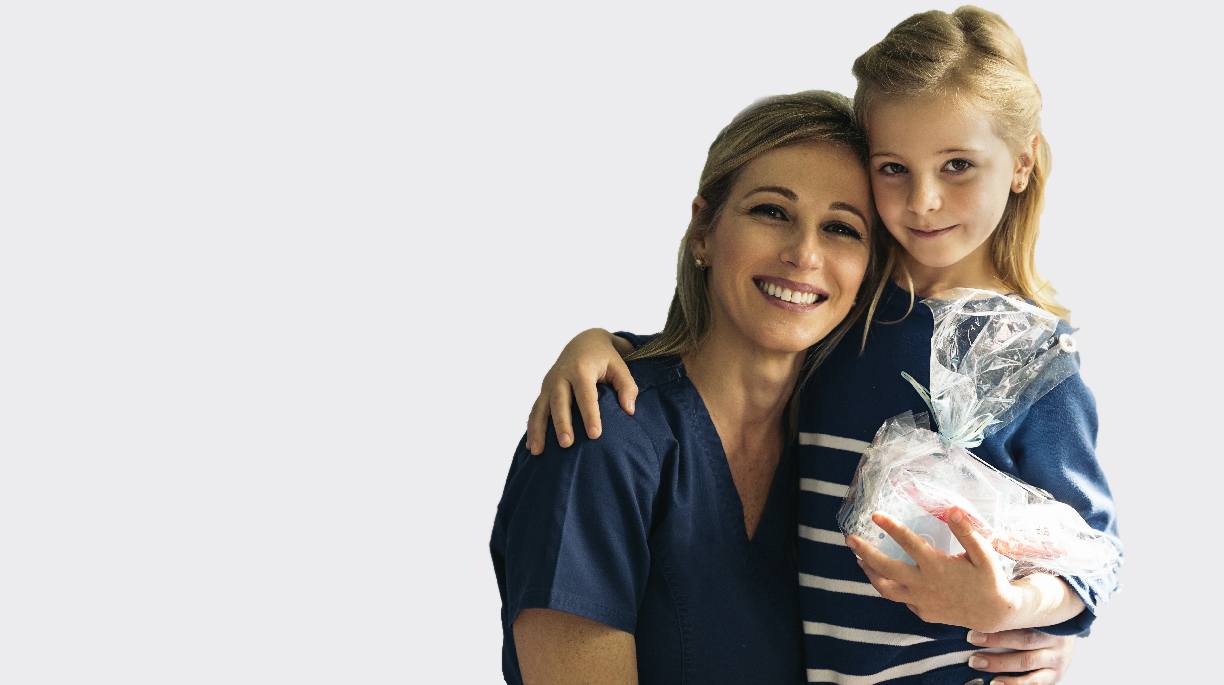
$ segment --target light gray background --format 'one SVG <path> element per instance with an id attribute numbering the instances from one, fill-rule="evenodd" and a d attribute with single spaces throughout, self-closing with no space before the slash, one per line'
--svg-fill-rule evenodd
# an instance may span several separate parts
<path id="1" fill-rule="evenodd" d="M 593 324 L 648 332 L 661 326 L 672 287 L 674 254 L 709 140 L 739 109 L 763 95 L 818 87 L 851 92 L 850 61 L 923 3 L 455 4 L 444 10 L 408 11 L 404 2 L 43 3 L 0 11 L 0 681 L 7 683 L 317 683 L 496 682 L 499 678 L 499 602 L 486 544 L 509 458 L 542 374 L 570 335 Z M 1097 11 L 1072 3 L 991 3 L 1020 33 L 1046 100 L 1044 123 L 1056 157 L 1038 262 L 1070 307 L 1102 419 L 1099 453 L 1116 491 L 1128 553 L 1123 590 L 1080 649 L 1067 683 L 1204 681 L 1215 675 L 1219 357 L 1216 287 L 1221 224 L 1217 30 L 1212 16 L 1175 2 Z"/>

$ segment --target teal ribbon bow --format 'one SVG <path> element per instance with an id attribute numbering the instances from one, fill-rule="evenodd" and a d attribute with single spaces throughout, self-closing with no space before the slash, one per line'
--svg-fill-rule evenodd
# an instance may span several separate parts
<path id="1" fill-rule="evenodd" d="M 984 431 L 990 426 L 999 422 L 987 414 L 983 414 L 975 417 L 957 430 L 951 433 L 945 431 L 941 426 L 936 432 L 947 442 L 968 449 L 979 446 L 984 440 Z M 938 419 L 929 391 L 907 373 L 903 371 L 900 375 L 913 386 L 930 410 L 930 416 L 939 424 L 943 424 Z"/>

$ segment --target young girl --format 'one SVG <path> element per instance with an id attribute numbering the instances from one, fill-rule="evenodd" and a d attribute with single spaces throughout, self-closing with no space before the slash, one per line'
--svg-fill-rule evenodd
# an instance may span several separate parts
<path id="1" fill-rule="evenodd" d="M 903 370 L 928 387 L 932 312 L 915 299 L 957 287 L 974 287 L 1022 297 L 1064 318 L 1068 312 L 1052 300 L 1034 268 L 1035 241 L 1049 167 L 1049 149 L 1039 130 L 1040 96 L 1017 36 L 1000 17 L 970 6 L 948 13 L 933 11 L 911 16 L 854 62 L 856 110 L 869 138 L 871 179 L 878 212 L 892 240 L 885 278 L 875 291 L 866 317 L 835 349 L 802 391 L 799 414 L 799 532 L 800 600 L 809 683 L 978 684 L 1007 657 L 974 654 L 983 634 L 1032 627 L 1060 636 L 1086 633 L 1103 597 L 1081 580 L 1038 574 L 1013 582 L 999 573 L 985 544 L 961 521 L 949 525 L 968 553 L 952 557 L 935 551 L 909 531 L 882 516 L 876 522 L 910 553 L 917 565 L 897 563 L 838 531 L 836 514 L 864 449 L 884 420 L 906 411 L 925 412 L 923 401 L 901 375 Z M 1076 509 L 1093 528 L 1116 535 L 1114 506 L 1094 451 L 1097 422 L 1093 397 L 1078 374 L 1056 387 L 973 451 L 996 467 L 1044 489 Z M 573 384 L 590 433 L 599 433 L 588 399 L 593 393 L 593 369 L 620 369 L 604 333 L 587 333 L 562 355 L 533 411 L 528 443 L 538 450 L 550 401 L 560 442 L 569 442 L 568 384 Z M 1052 672 L 1039 669 L 1022 678 L 997 678 L 994 683 L 1054 682 Z M 632 408 L 632 387 L 612 372 L 626 409 Z"/>

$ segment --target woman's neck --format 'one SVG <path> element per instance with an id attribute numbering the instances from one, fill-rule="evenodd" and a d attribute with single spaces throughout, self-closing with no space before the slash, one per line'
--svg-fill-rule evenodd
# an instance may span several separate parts
<path id="1" fill-rule="evenodd" d="M 724 343 L 712 336 L 701 347 L 683 358 L 687 373 L 703 400 L 728 454 L 741 452 L 760 453 L 766 448 L 781 446 L 784 416 L 797 381 L 805 353 L 783 353 Z"/>

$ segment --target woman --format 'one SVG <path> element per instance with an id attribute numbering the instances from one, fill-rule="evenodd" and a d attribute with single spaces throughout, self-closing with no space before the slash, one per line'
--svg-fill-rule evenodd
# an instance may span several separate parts
<path id="1" fill-rule="evenodd" d="M 536 458 L 520 443 L 498 511 L 491 546 L 503 603 L 503 671 L 508 683 L 570 682 L 580 672 L 584 682 L 797 682 L 803 680 L 793 537 L 794 477 L 783 447 L 790 443 L 788 411 L 799 378 L 840 335 L 873 278 L 873 226 L 864 141 L 847 98 L 832 93 L 811 91 L 762 100 L 738 115 L 711 146 L 680 252 L 676 291 L 663 334 L 634 354 L 631 369 L 640 391 L 633 417 L 618 409 L 610 392 L 601 397 L 604 420 L 601 440 L 580 439 L 563 456 L 555 440 Z"/>

